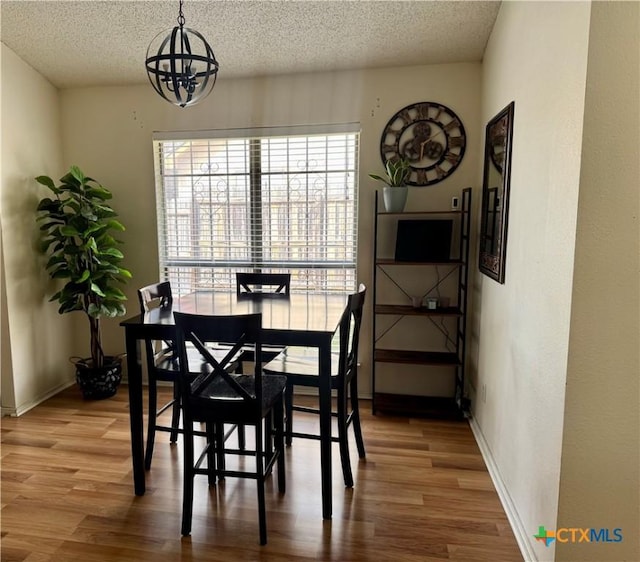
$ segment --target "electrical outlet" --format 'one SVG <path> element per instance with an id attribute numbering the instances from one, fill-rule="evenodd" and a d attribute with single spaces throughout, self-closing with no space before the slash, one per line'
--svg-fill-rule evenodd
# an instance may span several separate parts
<path id="1" fill-rule="evenodd" d="M 486 395 L 487 391 L 486 388 L 486 384 L 483 383 L 481 387 L 481 397 L 482 403 L 486 403 Z"/>
<path id="2" fill-rule="evenodd" d="M 453 196 L 451 202 L 451 210 L 455 210 L 454 211 L 459 209 L 459 197 Z"/>

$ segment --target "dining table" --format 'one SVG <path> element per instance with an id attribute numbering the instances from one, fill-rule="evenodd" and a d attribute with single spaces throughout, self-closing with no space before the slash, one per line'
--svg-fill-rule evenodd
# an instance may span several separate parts
<path id="1" fill-rule="evenodd" d="M 332 342 L 347 303 L 347 293 L 293 292 L 288 296 L 254 293 L 246 294 L 218 291 L 196 291 L 174 299 L 170 307 L 153 309 L 148 312 L 126 319 L 120 323 L 125 332 L 126 353 L 134 492 L 139 496 L 145 493 L 144 443 L 143 432 L 143 392 L 142 343 L 145 339 L 172 340 L 177 337 L 173 311 L 209 315 L 225 315 L 262 313 L 263 344 L 279 346 L 294 346 L 313 347 L 318 349 L 320 440 L 320 464 L 323 519 L 330 519 L 332 515 L 331 365 Z"/>

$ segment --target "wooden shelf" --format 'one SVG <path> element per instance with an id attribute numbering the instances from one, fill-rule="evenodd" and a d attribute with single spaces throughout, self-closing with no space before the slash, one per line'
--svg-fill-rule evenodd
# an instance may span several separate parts
<path id="1" fill-rule="evenodd" d="M 447 261 L 429 262 L 397 261 L 392 258 L 379 258 L 374 262 L 378 265 L 404 265 L 408 266 L 423 265 L 429 265 L 433 266 L 440 265 L 445 266 L 447 265 L 458 266 L 462 264 L 462 261 L 458 259 L 448 260 Z"/>
<path id="2" fill-rule="evenodd" d="M 445 397 L 421 396 L 404 395 L 383 393 L 375 393 L 376 412 L 405 416 L 424 417 L 454 420 L 463 420 L 464 416 L 456 404 L 453 398 Z"/>
<path id="3" fill-rule="evenodd" d="M 457 366 L 461 363 L 456 353 L 446 352 L 419 351 L 390 349 L 376 349 L 374 352 L 374 361 L 381 362 L 406 364 L 427 365 Z"/>
<path id="4" fill-rule="evenodd" d="M 467 298 L 471 220 L 471 188 L 464 188 L 461 194 L 461 208 L 456 210 L 430 210 L 395 213 L 383 211 L 379 206 L 378 191 L 375 197 L 372 298 L 373 302 L 372 339 L 372 412 L 390 412 L 406 415 L 461 419 L 470 408 L 469 402 L 465 395 L 465 373 Z M 458 247 L 445 252 L 432 254 L 438 261 L 399 261 L 392 257 L 387 244 L 379 254 L 378 240 L 381 235 L 385 236 L 401 223 L 400 218 L 416 219 L 439 215 L 456 215 L 449 222 L 458 222 Z M 446 279 L 451 279 L 443 287 L 443 296 L 450 298 L 445 301 L 456 305 L 432 309 L 425 307 L 415 308 L 409 304 L 411 294 L 440 295 L 439 287 Z M 392 284 L 408 297 L 407 304 L 389 304 L 378 301 L 378 274 L 384 275 L 387 285 Z M 453 377 L 453 396 L 443 397 L 428 395 L 434 384 L 430 373 Z M 406 375 L 410 378 L 416 375 L 420 380 L 407 386 L 405 390 L 419 395 L 403 395 L 376 392 L 376 388 L 399 388 L 392 382 Z M 444 351 L 424 351 L 388 348 L 395 344 L 408 346 L 405 337 L 411 335 L 420 339 L 413 344 L 417 348 L 447 349 Z M 415 329 L 413 324 L 425 324 L 430 328 L 422 338 L 419 334 L 407 334 L 407 330 Z M 411 275 L 410 281 L 424 281 L 418 293 L 403 286 Z M 380 375 L 386 384 L 377 383 L 376 366 L 383 363 L 397 367 L 383 369 Z M 383 343 L 382 339 L 386 334 L 396 330 L 395 336 Z M 409 325 L 402 321 L 405 316 L 415 318 L 414 322 Z M 439 330 L 446 339 L 446 348 L 435 330 Z M 427 274 L 429 265 L 433 268 L 442 267 L 443 271 L 432 271 Z M 383 216 L 388 217 L 380 230 L 379 218 Z M 410 369 L 408 365 L 425 366 L 420 369 Z M 381 321 L 381 329 L 377 329 L 377 320 Z M 400 300 L 389 296 L 388 301 Z M 419 258 L 420 254 L 407 256 Z M 386 345 L 383 350 L 377 345 Z M 455 323 L 455 333 L 451 328 Z"/>
<path id="5" fill-rule="evenodd" d="M 434 210 L 430 211 L 408 211 L 396 212 L 378 211 L 378 215 L 389 216 L 410 216 L 433 215 L 453 215 L 460 214 L 463 212 L 460 210 Z"/>
<path id="6" fill-rule="evenodd" d="M 419 316 L 461 316 L 462 314 L 461 310 L 456 307 L 442 307 L 434 309 L 429 309 L 425 307 L 415 308 L 408 305 L 399 305 L 377 304 L 374 311 L 376 314 L 387 315 L 397 315 L 410 316 L 414 315 Z"/>

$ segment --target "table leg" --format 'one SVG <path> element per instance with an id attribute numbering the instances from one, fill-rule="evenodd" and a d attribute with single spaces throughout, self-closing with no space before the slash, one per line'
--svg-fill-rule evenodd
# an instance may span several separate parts
<path id="1" fill-rule="evenodd" d="M 320 421 L 321 458 L 322 498 L 322 510 L 324 519 L 331 519 L 332 515 L 332 457 L 331 422 L 331 368 L 330 341 L 319 348 L 319 399 Z"/>
<path id="2" fill-rule="evenodd" d="M 140 341 L 127 331 L 126 336 L 127 370 L 128 374 L 129 406 L 131 438 L 132 463 L 133 467 L 134 489 L 136 496 L 144 495 L 145 489 L 144 452 L 143 421 L 143 410 L 141 356 Z"/>

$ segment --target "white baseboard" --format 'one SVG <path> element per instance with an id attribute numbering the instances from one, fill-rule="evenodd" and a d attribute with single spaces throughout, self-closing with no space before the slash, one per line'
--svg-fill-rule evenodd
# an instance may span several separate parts
<path id="1" fill-rule="evenodd" d="M 488 470 L 512 529 L 523 558 L 527 562 L 539 562 L 529 542 L 529 535 L 519 516 L 514 503 L 509 494 L 487 443 L 480 428 L 473 417 L 469 421 L 470 426 Z"/>
<path id="2" fill-rule="evenodd" d="M 18 417 L 32 409 L 65 389 L 75 384 L 75 379 L 70 381 L 60 384 L 43 395 L 27 403 L 14 408 L 5 407 L 3 406 L 0 411 L 2 416 L 9 416 Z"/>

